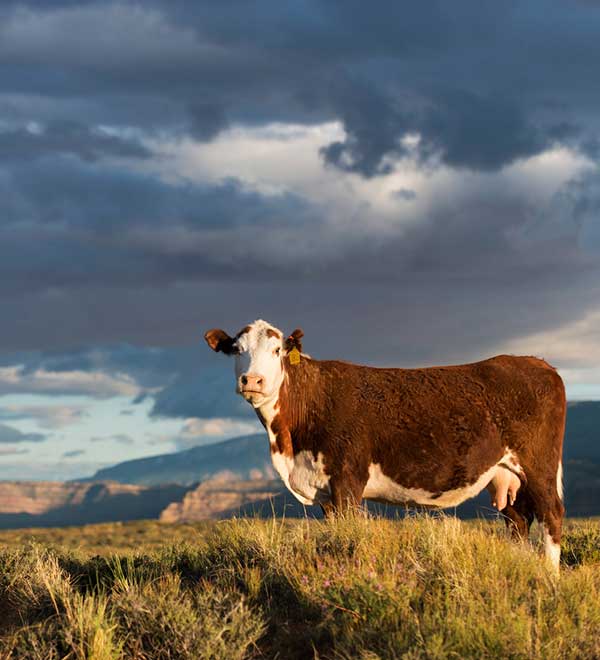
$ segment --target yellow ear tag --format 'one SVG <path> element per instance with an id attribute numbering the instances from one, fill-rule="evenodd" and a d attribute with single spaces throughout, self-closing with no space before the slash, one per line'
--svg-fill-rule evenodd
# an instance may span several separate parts
<path id="1" fill-rule="evenodd" d="M 301 357 L 300 353 L 297 348 L 294 347 L 288 354 L 289 360 L 291 365 L 295 365 L 300 363 L 301 359 Z"/>

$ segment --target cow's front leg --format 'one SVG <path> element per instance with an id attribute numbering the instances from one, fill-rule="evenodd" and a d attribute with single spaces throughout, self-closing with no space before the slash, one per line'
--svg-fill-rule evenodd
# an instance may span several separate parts
<path id="1" fill-rule="evenodd" d="M 331 496 L 330 509 L 329 514 L 334 515 L 346 513 L 350 511 L 355 511 L 359 508 L 362 501 L 362 496 L 366 483 L 366 479 L 362 479 L 354 475 L 341 475 L 330 480 Z"/>

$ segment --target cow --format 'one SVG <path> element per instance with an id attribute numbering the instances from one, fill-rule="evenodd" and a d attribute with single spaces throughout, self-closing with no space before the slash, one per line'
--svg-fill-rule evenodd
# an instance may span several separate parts
<path id="1" fill-rule="evenodd" d="M 527 538 L 534 517 L 543 524 L 545 554 L 552 566 L 558 570 L 562 521 L 564 514 L 562 483 L 562 449 L 566 412 L 565 388 L 556 370 L 541 358 L 501 355 L 470 364 L 409 369 L 369 367 L 336 360 L 314 360 L 302 351 L 303 330 L 297 329 L 288 336 L 264 320 L 257 320 L 241 329 L 233 338 L 220 328 L 207 331 L 204 338 L 212 350 L 235 356 L 236 391 L 252 406 L 268 434 L 273 465 L 287 487 L 300 502 L 307 505 L 320 504 L 327 516 L 360 504 L 362 498 L 379 502 L 442 508 L 455 507 L 487 488 L 515 537 Z"/>

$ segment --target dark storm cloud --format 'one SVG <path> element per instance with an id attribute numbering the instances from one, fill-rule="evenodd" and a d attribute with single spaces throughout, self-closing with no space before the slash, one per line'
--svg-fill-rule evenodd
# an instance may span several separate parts
<path id="1" fill-rule="evenodd" d="M 552 208 L 538 212 L 539 222 L 532 222 L 536 211 L 526 199 L 503 194 L 503 182 L 456 200 L 438 200 L 427 215 L 411 227 L 379 237 L 365 221 L 364 232 L 331 231 L 324 219 L 293 197 L 265 199 L 255 193 L 248 195 L 232 182 L 221 187 L 223 207 L 214 188 L 201 187 L 196 191 L 157 183 L 160 195 L 129 195 L 115 183 L 114 200 L 105 201 L 106 222 L 94 203 L 89 207 L 66 194 L 66 223 L 53 223 L 53 203 L 40 199 L 39 210 L 32 206 L 30 194 L 21 201 L 49 219 L 40 221 L 34 234 L 16 222 L 3 232 L 4 261 L 0 263 L 4 285 L 3 316 L 11 321 L 0 326 L 0 344 L 8 351 L 42 346 L 67 347 L 83 343 L 129 342 L 164 345 L 200 341 L 202 328 L 222 324 L 232 333 L 257 316 L 327 327 L 318 340 L 325 347 L 330 333 L 341 341 L 333 320 L 343 321 L 344 334 L 368 360 L 378 359 L 385 354 L 377 341 L 362 347 L 360 322 L 351 318 L 357 308 L 365 309 L 378 326 L 374 331 L 380 338 L 392 328 L 410 353 L 415 337 L 421 337 L 425 347 L 450 333 L 452 347 L 492 346 L 500 340 L 580 316 L 597 294 L 593 256 L 578 247 L 583 237 L 589 246 L 594 242 L 593 218 L 600 208 L 597 176 L 591 175 L 569 185 Z M 95 369 L 94 356 L 88 353 L 75 359 L 46 356 L 48 370 Z M 456 320 L 475 316 L 482 306 L 487 309 L 474 344 L 473 327 L 459 332 Z M 143 373 L 145 356 L 128 349 L 138 378 L 148 387 L 162 383 Z M 102 204 L 102 189 L 109 196 L 112 187 L 89 184 L 90 196 Z M 177 216 L 185 230 L 182 240 L 174 241 Z M 513 313 L 509 296 L 519 297 L 523 308 Z M 117 212 L 133 219 L 120 225 Z M 48 200 L 52 200 L 52 185 L 42 181 L 41 188 L 51 190 Z M 223 223 L 215 228 L 213 220 L 221 212 Z M 558 226 L 552 227 L 551 215 L 559 217 Z M 78 170 L 69 170 L 70 186 Z M 451 300 L 463 312 L 452 312 Z M 151 360 L 169 362 L 158 354 Z M 543 301 L 551 309 L 539 311 Z M 228 212 L 234 220 L 226 224 Z"/>
<path id="2" fill-rule="evenodd" d="M 234 179 L 215 184 L 169 184 L 152 177 L 113 167 L 79 163 L 57 157 L 11 168 L 0 179 L 0 207 L 3 211 L 0 232 L 3 259 L 0 263 L 0 288 L 10 295 L 20 291 L 46 290 L 51 287 L 167 285 L 181 279 L 196 279 L 203 276 L 230 276 L 242 273 L 258 261 L 262 263 L 263 273 L 270 270 L 269 257 L 274 248 L 285 249 L 283 236 L 308 230 L 320 220 L 318 210 L 299 196 L 289 193 L 266 196 L 245 188 Z"/>
<path id="3" fill-rule="evenodd" d="M 358 173 L 368 177 L 389 173 L 394 167 L 385 157 L 404 158 L 414 153 L 424 164 L 436 159 L 452 167 L 487 171 L 496 170 L 520 158 L 538 154 L 558 140 L 558 132 L 544 132 L 529 122 L 521 109 L 515 104 L 499 95 L 486 97 L 460 90 L 439 91 L 426 98 L 407 102 L 382 94 L 375 86 L 353 83 L 343 89 L 335 100 L 347 134 L 345 140 L 332 143 L 321 150 L 326 161 L 346 171 Z M 416 147 L 403 145 L 399 138 L 412 134 L 421 136 Z M 559 134 L 570 137 L 572 132 Z"/>
<path id="4" fill-rule="evenodd" d="M 3 85 L 6 106 L 16 103 L 20 111 L 35 120 L 36 106 L 44 113 L 40 97 L 61 101 L 63 119 L 76 119 L 86 101 L 86 116 L 99 123 L 135 125 L 152 132 L 187 133 L 206 141 L 233 122 L 260 124 L 271 121 L 299 121 L 342 120 L 347 136 L 322 151 L 330 164 L 370 177 L 388 171 L 393 159 L 404 156 L 403 137 L 416 130 L 423 136 L 417 152 L 427 162 L 433 157 L 455 167 L 493 171 L 517 159 L 536 154 L 553 141 L 592 145 L 598 131 L 596 107 L 600 97 L 592 64 L 600 57 L 600 13 L 594 6 L 561 4 L 543 0 L 527 4 L 470 1 L 461 3 L 379 3 L 376 9 L 362 2 L 200 3 L 176 2 L 126 3 L 30 3 L 30 9 L 7 10 L 0 53 L 6 70 Z M 35 104 L 25 107 L 12 97 L 35 94 Z"/>
<path id="5" fill-rule="evenodd" d="M 189 111 L 191 118 L 189 129 L 191 136 L 200 141 L 205 141 L 215 136 L 222 130 L 226 128 L 228 124 L 223 106 L 208 103 L 194 102 L 190 106 Z"/>
<path id="6" fill-rule="evenodd" d="M 415 190 L 405 188 L 401 188 L 393 192 L 392 195 L 394 198 L 405 201 L 412 201 L 417 198 L 417 194 Z"/>
<path id="7" fill-rule="evenodd" d="M 33 129 L 20 127 L 10 130 L 0 131 L 0 162 L 4 160 L 31 160 L 45 156 L 65 154 L 74 155 L 86 161 L 94 161 L 107 156 L 146 158 L 150 156 L 150 152 L 138 142 L 130 139 L 123 139 L 99 130 L 91 128 L 75 121 L 54 121 L 45 126 Z"/>
<path id="8" fill-rule="evenodd" d="M 501 182 L 457 200 L 437 200 L 430 205 L 428 215 L 405 231 L 385 231 L 385 240 L 370 228 L 369 207 L 364 208 L 364 224 L 347 231 L 329 224 L 327 211 L 292 193 L 263 195 L 232 179 L 216 184 L 175 184 L 113 166 L 54 158 L 12 167 L 0 179 L 0 204 L 4 211 L 0 234 L 3 258 L 0 264 L 0 286 L 9 301 L 18 293 L 48 293 L 48 304 L 60 309 L 64 291 L 84 288 L 165 286 L 210 279 L 267 281 L 273 280 L 405 282 L 415 273 L 429 272 L 431 277 L 450 270 L 458 277 L 495 268 L 494 278 L 518 278 L 525 272 L 580 272 L 586 263 L 574 248 L 555 253 L 519 242 L 519 235 L 529 227 L 532 210 L 528 198 L 505 191 Z M 567 185 L 571 205 L 562 209 L 565 240 L 576 240 L 584 207 L 590 222 L 599 199 L 586 191 L 595 190 L 597 176 L 593 174 Z M 545 241 L 543 222 L 535 239 Z"/>
<path id="9" fill-rule="evenodd" d="M 25 433 L 11 426 L 1 423 L 0 424 L 0 443 L 7 444 L 25 442 L 42 442 L 48 439 L 48 436 L 38 433 Z"/>

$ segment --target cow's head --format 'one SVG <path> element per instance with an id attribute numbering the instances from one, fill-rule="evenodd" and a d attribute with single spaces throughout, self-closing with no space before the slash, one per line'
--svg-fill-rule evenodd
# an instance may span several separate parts
<path id="1" fill-rule="evenodd" d="M 286 338 L 281 331 L 261 319 L 243 328 L 234 338 L 221 329 L 213 329 L 205 332 L 205 339 L 212 350 L 235 356 L 236 391 L 257 409 L 277 395 L 284 378 L 284 368 L 283 359 L 294 348 L 301 351 L 302 330 L 297 329 Z"/>

